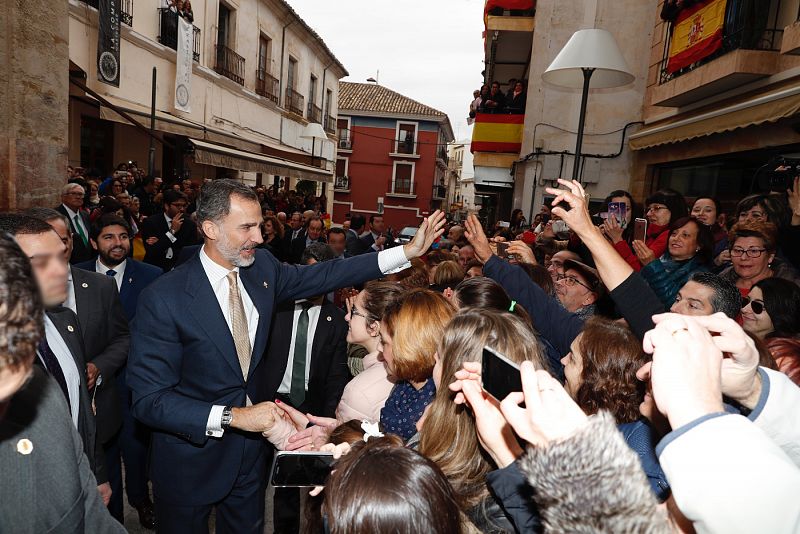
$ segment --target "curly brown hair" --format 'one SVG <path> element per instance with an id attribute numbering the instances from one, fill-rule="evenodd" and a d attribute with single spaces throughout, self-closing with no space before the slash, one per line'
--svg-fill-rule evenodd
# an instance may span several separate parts
<path id="1" fill-rule="evenodd" d="M 629 328 L 620 323 L 595 316 L 587 322 L 581 334 L 578 344 L 582 362 L 581 382 L 574 399 L 584 412 L 590 415 L 606 409 L 612 413 L 618 424 L 636 421 L 640 418 L 639 406 L 643 400 L 646 384 L 636 378 L 636 371 L 648 361 L 640 341 Z"/>

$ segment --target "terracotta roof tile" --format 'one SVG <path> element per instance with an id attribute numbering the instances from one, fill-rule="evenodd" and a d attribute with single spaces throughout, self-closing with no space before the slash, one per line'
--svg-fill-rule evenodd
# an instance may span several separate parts
<path id="1" fill-rule="evenodd" d="M 339 81 L 338 109 L 343 113 L 350 111 L 359 111 L 416 115 L 426 115 L 440 119 L 446 117 L 445 113 L 423 104 L 380 85 L 372 83 L 358 83 Z"/>

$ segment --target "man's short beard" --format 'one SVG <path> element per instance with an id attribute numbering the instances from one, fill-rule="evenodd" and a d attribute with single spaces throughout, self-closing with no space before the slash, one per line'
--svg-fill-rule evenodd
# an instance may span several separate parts
<path id="1" fill-rule="evenodd" d="M 231 244 L 226 234 L 222 225 L 218 225 L 219 233 L 219 238 L 217 239 L 216 246 L 220 254 L 233 265 L 241 268 L 251 266 L 255 259 L 255 256 L 244 258 L 241 255 L 242 249 Z"/>

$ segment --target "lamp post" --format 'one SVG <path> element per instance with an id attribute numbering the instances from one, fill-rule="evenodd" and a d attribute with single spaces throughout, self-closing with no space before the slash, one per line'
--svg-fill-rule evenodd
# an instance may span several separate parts
<path id="1" fill-rule="evenodd" d="M 578 180 L 589 88 L 611 88 L 630 84 L 636 78 L 631 73 L 611 33 L 602 29 L 585 29 L 575 32 L 543 74 L 542 78 L 544 82 L 566 88 L 582 88 L 572 180 Z"/>

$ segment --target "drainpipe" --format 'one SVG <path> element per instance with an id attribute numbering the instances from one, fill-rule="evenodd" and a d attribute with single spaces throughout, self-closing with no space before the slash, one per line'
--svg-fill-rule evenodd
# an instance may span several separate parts
<path id="1" fill-rule="evenodd" d="M 297 19 L 293 17 L 291 21 L 284 25 L 282 29 L 281 54 L 279 82 L 279 102 L 284 98 L 283 91 L 283 75 L 285 60 L 285 47 L 286 29 L 297 21 Z M 283 144 L 282 136 L 283 132 L 283 124 L 284 118 L 282 113 L 281 116 L 279 139 L 280 143 Z"/>

